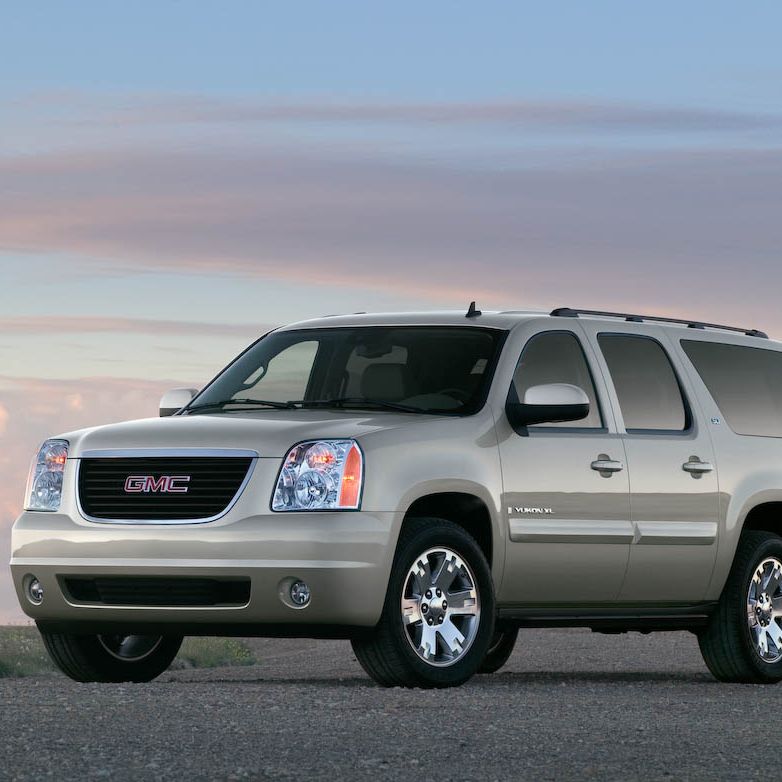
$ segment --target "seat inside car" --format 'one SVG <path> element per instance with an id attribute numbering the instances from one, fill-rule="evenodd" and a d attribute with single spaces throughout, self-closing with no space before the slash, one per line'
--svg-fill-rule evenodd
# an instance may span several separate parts
<path id="1" fill-rule="evenodd" d="M 366 367 L 361 378 L 361 395 L 366 398 L 398 401 L 409 397 L 414 393 L 413 388 L 412 376 L 409 367 L 404 364 L 394 363 L 375 363 Z"/>

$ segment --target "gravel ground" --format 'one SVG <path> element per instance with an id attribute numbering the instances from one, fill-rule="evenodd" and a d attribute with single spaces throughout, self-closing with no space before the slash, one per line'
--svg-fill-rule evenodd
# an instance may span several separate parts
<path id="1" fill-rule="evenodd" d="M 498 674 L 477 677 L 460 689 L 444 691 L 384 690 L 373 685 L 360 669 L 347 642 L 272 640 L 249 641 L 265 662 L 262 666 L 176 671 L 146 685 L 77 685 L 58 675 L 0 680 L 0 778 L 13 780 L 280 779 L 351 779 L 481 780 L 644 779 L 774 779 L 775 752 L 782 742 L 782 688 L 717 684 L 704 669 L 694 636 L 686 633 L 604 636 L 581 630 L 524 630 L 510 663 Z"/>

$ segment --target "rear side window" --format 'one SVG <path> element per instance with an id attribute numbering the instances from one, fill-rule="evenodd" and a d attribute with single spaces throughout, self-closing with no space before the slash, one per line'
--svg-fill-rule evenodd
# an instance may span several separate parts
<path id="1" fill-rule="evenodd" d="M 630 432 L 681 432 L 688 428 L 688 416 L 680 385 L 669 358 L 660 344 L 652 338 L 630 335 L 601 334 L 598 339 L 616 391 L 626 430 Z"/>
<path id="2" fill-rule="evenodd" d="M 681 344 L 721 411 L 728 424 L 737 434 L 773 437 L 782 437 L 782 353 L 765 349 L 690 340 L 684 340 Z"/>
<path id="3" fill-rule="evenodd" d="M 588 417 L 578 421 L 559 423 L 547 423 L 541 426 L 545 427 L 582 428 L 593 429 L 602 427 L 602 421 L 595 388 L 583 350 L 577 338 L 569 332 L 545 332 L 532 337 L 523 350 L 514 375 L 513 384 L 518 400 L 523 400 L 526 390 L 533 386 L 556 383 L 565 383 L 577 386 L 587 394 L 590 404 L 590 411 Z"/>

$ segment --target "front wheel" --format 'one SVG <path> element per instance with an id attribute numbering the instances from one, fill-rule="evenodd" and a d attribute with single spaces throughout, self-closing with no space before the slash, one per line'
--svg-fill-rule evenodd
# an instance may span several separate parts
<path id="1" fill-rule="evenodd" d="M 81 682 L 148 682 L 167 670 L 180 648 L 182 637 L 129 635 L 77 635 L 53 633 L 40 630 L 45 647 L 56 666 L 71 679 Z"/>
<path id="2" fill-rule="evenodd" d="M 699 644 L 705 661 L 712 674 L 722 682 L 775 683 L 782 680 L 782 538 L 771 533 L 759 531 L 749 531 L 742 534 L 730 574 L 716 610 L 708 626 L 699 636 Z"/>
<path id="3" fill-rule="evenodd" d="M 375 681 L 384 686 L 427 687 L 447 687 L 462 684 L 477 672 L 492 639 L 495 605 L 490 568 L 477 542 L 458 525 L 441 519 L 421 518 L 408 521 L 399 542 L 381 618 L 371 637 L 353 640 L 353 649 L 360 664 Z"/>

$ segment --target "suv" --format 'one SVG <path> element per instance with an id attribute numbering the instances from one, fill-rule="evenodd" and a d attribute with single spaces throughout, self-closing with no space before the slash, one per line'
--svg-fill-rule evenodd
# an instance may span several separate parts
<path id="1" fill-rule="evenodd" d="M 777 682 L 782 673 L 782 349 L 760 332 L 689 321 L 561 308 L 549 314 L 526 312 L 481 313 L 472 303 L 467 313 L 357 315 L 323 318 L 274 330 L 253 344 L 200 392 L 179 388 L 162 397 L 160 417 L 83 430 L 45 441 L 32 465 L 24 512 L 14 524 L 11 567 L 20 604 L 37 623 L 49 653 L 64 673 L 78 681 L 146 681 L 167 669 L 185 635 L 298 636 L 350 639 L 361 666 L 381 685 L 439 687 L 462 684 L 477 672 L 496 672 L 509 657 L 520 627 L 584 626 L 603 633 L 685 629 L 696 633 L 708 668 L 722 681 Z"/>

